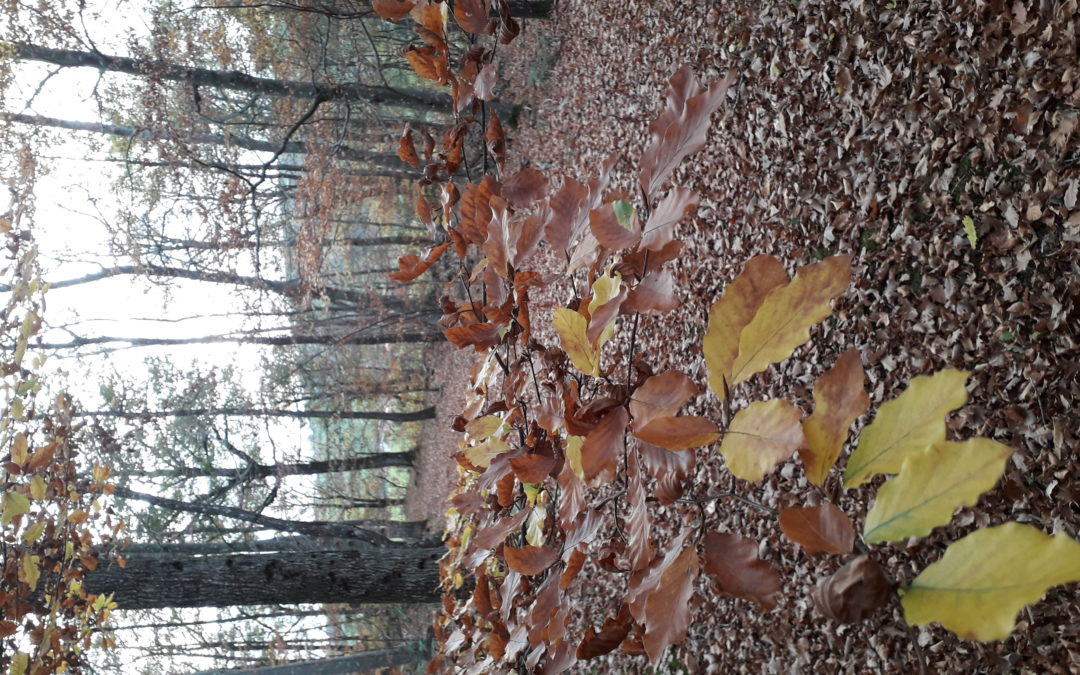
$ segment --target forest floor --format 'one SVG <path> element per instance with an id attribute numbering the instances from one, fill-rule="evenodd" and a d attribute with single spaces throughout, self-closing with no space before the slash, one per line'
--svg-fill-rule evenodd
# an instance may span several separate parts
<path id="1" fill-rule="evenodd" d="M 620 154 L 611 187 L 633 189 L 637 164 L 670 74 L 686 63 L 706 85 L 736 70 L 727 106 L 714 116 L 707 147 L 681 165 L 673 181 L 701 194 L 701 207 L 678 232 L 687 246 L 674 265 L 682 307 L 658 321 L 644 321 L 637 336 L 658 371 L 677 367 L 702 384 L 707 376 L 700 347 L 709 305 L 752 255 L 773 253 L 791 268 L 837 253 L 853 253 L 854 282 L 835 304 L 835 320 L 817 327 L 810 342 L 735 399 L 736 405 L 784 392 L 808 410 L 810 385 L 849 347 L 860 349 L 874 409 L 898 395 L 909 378 L 950 367 L 971 371 L 968 403 L 948 420 L 952 439 L 989 436 L 1016 449 L 998 486 L 926 539 L 875 549 L 876 558 L 903 584 L 939 557 L 947 544 L 982 526 L 1018 521 L 1080 537 L 1077 497 L 1080 371 L 1080 229 L 1077 115 L 1080 103 L 1076 0 L 1046 0 L 1038 11 L 1017 3 L 714 2 L 678 0 L 560 0 L 554 20 L 527 22 L 520 38 L 501 52 L 502 97 L 524 105 L 507 155 L 548 172 L 588 179 L 611 152 Z M 783 538 L 770 515 L 726 505 L 708 513 L 714 527 L 762 540 L 761 555 L 785 574 L 781 601 L 771 613 L 743 601 L 718 596 L 696 607 L 687 640 L 671 649 L 670 672 L 736 672 L 917 672 L 922 660 L 930 672 L 1080 672 L 1080 606 L 1075 585 L 1056 588 L 1022 613 L 1012 638 L 988 644 L 963 641 L 938 626 L 908 629 L 896 604 L 857 624 L 838 626 L 815 613 L 808 590 L 847 561 L 841 557 L 811 558 Z M 419 489 L 410 502 L 410 517 L 439 517 L 458 470 L 450 457 L 458 438 L 446 427 L 460 409 L 472 355 L 448 347 L 438 366 L 445 395 L 420 464 Z M 740 482 L 733 488 L 773 508 L 792 506 L 808 487 L 795 459 L 756 485 Z M 612 586 L 626 581 L 587 562 L 575 587 L 582 624 L 602 624 Z M 860 526 L 880 479 L 855 490 L 841 491 L 835 474 L 824 490 Z M 694 490 L 731 485 L 715 447 L 699 448 Z M 581 673 L 646 671 L 644 657 L 616 653 L 577 667 Z M 716 398 L 703 394 L 687 408 L 690 414 L 721 417 Z M 676 505 L 659 509 L 661 521 L 675 524 L 696 507 Z"/>

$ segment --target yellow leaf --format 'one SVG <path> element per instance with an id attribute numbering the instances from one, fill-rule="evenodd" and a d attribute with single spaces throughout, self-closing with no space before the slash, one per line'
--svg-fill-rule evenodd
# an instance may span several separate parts
<path id="1" fill-rule="evenodd" d="M 492 437 L 477 445 L 466 449 L 464 452 L 466 459 L 474 466 L 481 468 L 487 468 L 494 458 L 510 449 L 508 443 L 497 437 Z"/>
<path id="2" fill-rule="evenodd" d="M 35 475 L 32 480 L 30 486 L 30 491 L 31 495 L 35 501 L 40 501 L 44 499 L 46 491 L 46 485 L 43 479 L 40 475 Z"/>
<path id="3" fill-rule="evenodd" d="M 502 424 L 503 420 L 499 417 L 495 415 L 489 415 L 472 420 L 466 426 L 466 433 L 471 440 L 478 442 L 485 440 L 498 431 Z"/>
<path id="4" fill-rule="evenodd" d="M 899 397 L 882 405 L 874 421 L 862 431 L 857 448 L 848 460 L 844 478 L 844 488 L 858 487 L 872 476 L 883 473 L 898 473 L 906 456 L 945 439 L 945 415 L 966 403 L 967 393 L 964 387 L 968 376 L 967 372 L 947 369 L 930 376 L 923 376 L 912 379 L 908 388 Z"/>
<path id="5" fill-rule="evenodd" d="M 46 528 L 46 522 L 39 522 L 28 527 L 21 537 L 25 545 L 32 545 L 37 541 Z"/>
<path id="6" fill-rule="evenodd" d="M 739 339 L 743 330 L 750 322 L 767 295 L 774 289 L 788 282 L 788 277 L 783 267 L 774 256 L 757 256 L 747 262 L 743 271 L 726 287 L 722 296 L 710 308 L 708 327 L 703 343 L 703 351 L 709 373 L 709 385 L 718 398 L 725 400 L 724 380 L 731 386 L 731 368 L 739 352 Z"/>
<path id="7" fill-rule="evenodd" d="M 964 230 L 970 245 L 973 250 L 977 245 L 978 238 L 973 219 L 969 216 L 965 216 L 962 221 Z"/>
<path id="8" fill-rule="evenodd" d="M 8 675 L 25 675 L 29 664 L 29 655 L 22 652 L 16 652 L 12 659 L 8 672 Z"/>
<path id="9" fill-rule="evenodd" d="M 592 334 L 598 338 L 593 343 L 597 351 L 612 337 L 615 327 L 616 312 L 605 318 L 597 317 L 596 310 L 615 299 L 622 290 L 622 275 L 616 272 L 612 277 L 610 266 L 607 271 L 593 282 L 593 296 L 588 306 L 588 310 L 590 318 L 586 336 Z M 603 326 L 593 326 L 594 321 L 604 321 Z"/>
<path id="10" fill-rule="evenodd" d="M 2 499 L 2 503 L 3 511 L 0 517 L 0 522 L 5 526 L 10 525 L 16 516 L 27 513 L 30 507 L 30 502 L 26 496 L 12 490 L 5 493 Z"/>
<path id="11" fill-rule="evenodd" d="M 869 398 L 864 389 L 864 375 L 858 349 L 850 349 L 839 358 L 833 368 L 821 377 L 814 386 L 814 413 L 802 423 L 807 444 L 798 450 L 805 466 L 808 480 L 821 487 L 839 455 L 852 424 L 868 408 Z"/>
<path id="12" fill-rule="evenodd" d="M 898 476 L 883 485 L 879 490 L 874 504 L 867 516 L 863 536 L 866 543 L 900 540 L 907 537 L 928 535 L 934 527 L 948 524 L 957 507 L 974 505 L 982 493 L 992 488 L 1004 471 L 1006 460 L 1013 450 L 1009 447 L 986 438 L 976 438 L 963 442 L 942 441 L 909 456 L 905 461 Z"/>
<path id="13" fill-rule="evenodd" d="M 19 567 L 18 576 L 19 580 L 27 584 L 32 591 L 36 589 L 40 576 L 40 559 L 38 556 L 25 553 L 21 557 L 21 562 Z"/>
<path id="14" fill-rule="evenodd" d="M 720 449 L 732 474 L 739 478 L 754 482 L 761 481 L 766 473 L 793 454 L 805 441 L 801 425 L 801 412 L 791 404 L 781 399 L 762 402 L 754 402 L 736 414 L 728 428 Z"/>
<path id="15" fill-rule="evenodd" d="M 927 567 L 903 594 L 902 602 L 907 623 L 921 626 L 935 621 L 963 638 L 984 641 L 1005 639 L 1014 628 L 1016 614 L 1025 606 L 1039 600 L 1050 587 L 1080 580 L 1080 544 L 1063 533 L 1051 537 L 1033 527 L 1016 523 L 1008 523 L 1002 526 L 978 530 L 951 545 L 940 560 Z"/>
<path id="16" fill-rule="evenodd" d="M 573 471 L 581 480 L 585 480 L 581 454 L 581 448 L 586 438 L 582 436 L 567 435 L 565 455 Z"/>
<path id="17" fill-rule="evenodd" d="M 545 542 L 545 536 L 543 530 L 543 526 L 547 516 L 547 509 L 543 506 L 537 505 L 529 514 L 526 524 L 526 533 L 525 537 L 528 544 L 534 546 L 543 546 Z"/>
<path id="18" fill-rule="evenodd" d="M 739 340 L 739 353 L 732 365 L 731 382 L 736 385 L 772 364 L 788 358 L 795 349 L 809 339 L 809 328 L 831 314 L 830 301 L 845 289 L 850 280 L 850 255 L 830 257 L 819 263 L 801 268 L 789 284 L 776 288 L 766 296 L 753 318 L 741 333 Z"/>
<path id="19" fill-rule="evenodd" d="M 552 325 L 560 337 L 562 349 L 566 352 L 575 366 L 585 374 L 595 376 L 599 375 L 599 352 L 592 347 L 586 335 L 587 327 L 587 320 L 580 314 L 567 308 L 557 307 L 554 311 Z"/>
<path id="20" fill-rule="evenodd" d="M 11 450 L 11 461 L 21 467 L 23 467 L 28 457 L 28 442 L 25 434 L 19 433 L 14 438 Z"/>

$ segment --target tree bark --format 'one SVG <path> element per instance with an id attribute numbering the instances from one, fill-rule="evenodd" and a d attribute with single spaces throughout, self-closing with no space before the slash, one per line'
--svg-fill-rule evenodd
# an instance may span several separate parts
<path id="1" fill-rule="evenodd" d="M 193 85 L 244 92 L 265 96 L 302 98 L 306 99 L 358 101 L 407 107 L 421 107 L 441 111 L 451 111 L 452 100 L 444 94 L 416 90 L 407 92 L 357 83 L 334 84 L 258 77 L 241 72 L 204 69 L 166 61 L 141 59 L 90 52 L 51 48 L 37 45 L 17 43 L 12 46 L 18 59 L 44 62 L 63 67 L 88 67 L 103 71 L 116 72 L 161 80 L 187 82 Z"/>
<path id="2" fill-rule="evenodd" d="M 209 670 L 192 673 L 189 675 L 348 675 L 371 672 L 378 669 L 413 663 L 419 658 L 425 658 L 429 651 L 424 643 L 419 642 L 386 649 L 372 650 L 344 656 L 287 664 L 235 670 Z"/>
<path id="3" fill-rule="evenodd" d="M 299 463 L 282 463 L 270 465 L 258 464 L 235 468 L 217 468 L 184 467 L 143 472 L 130 472 L 125 475 L 143 477 L 182 477 L 186 478 L 215 477 L 238 479 L 251 479 L 297 475 L 309 475 L 342 472 L 391 467 L 412 467 L 414 454 L 410 452 L 398 452 L 396 453 L 383 453 L 329 460 L 321 460 Z"/>
<path id="4" fill-rule="evenodd" d="M 120 609 L 145 609 L 187 607 L 214 607 L 295 603 L 422 603 L 438 601 L 438 562 L 446 550 L 439 547 L 407 548 L 199 556 L 178 555 L 170 559 L 134 558 L 122 568 L 115 564 L 103 565 L 86 576 L 84 586 L 90 594 L 112 594 Z"/>
<path id="5" fill-rule="evenodd" d="M 170 559 L 177 555 L 220 555 L 291 551 L 332 551 L 367 550 L 371 545 L 355 539 L 301 536 L 286 536 L 240 542 L 133 543 L 123 549 L 125 559 L 149 557 Z M 364 520 L 348 522 L 381 530 L 388 536 L 397 536 L 385 532 L 395 527 L 414 533 L 423 533 L 428 521 L 404 521 Z"/>
<path id="6" fill-rule="evenodd" d="M 90 338 L 77 338 L 67 342 L 59 343 L 44 342 L 35 344 L 35 348 L 55 350 L 73 349 L 81 347 L 114 343 L 124 343 L 131 347 L 164 346 L 227 343 L 252 344 L 275 346 L 289 346 L 306 344 L 327 345 L 376 345 L 410 343 L 430 343 L 443 341 L 443 334 L 436 332 L 423 332 L 412 331 L 386 335 L 382 334 L 370 335 L 362 333 L 342 336 L 326 335 L 299 335 L 265 336 L 248 335 L 232 336 L 226 335 L 185 338 L 149 338 L 106 336 L 98 336 Z"/>
<path id="7" fill-rule="evenodd" d="M 145 141 L 163 140 L 190 145 L 215 145 L 276 154 L 283 153 L 308 154 L 314 149 L 303 141 L 288 141 L 284 143 L 260 140 L 237 134 L 226 135 L 209 133 L 183 134 L 173 130 L 153 130 L 124 125 L 68 120 L 41 116 L 9 113 L 0 113 L 0 121 L 94 133 Z M 337 146 L 334 150 L 335 156 L 354 162 L 364 162 L 395 171 L 388 177 L 416 177 L 417 170 L 394 155 L 359 150 L 345 146 Z"/>
<path id="8" fill-rule="evenodd" d="M 402 422 L 422 421 L 435 418 L 436 410 L 434 406 L 404 413 L 368 411 L 287 410 L 248 408 L 197 408 L 166 411 L 145 411 L 141 412 L 108 410 L 96 411 L 79 411 L 76 416 L 99 418 L 112 418 L 142 420 L 169 417 L 218 416 L 253 416 L 326 419 L 369 419 Z"/>

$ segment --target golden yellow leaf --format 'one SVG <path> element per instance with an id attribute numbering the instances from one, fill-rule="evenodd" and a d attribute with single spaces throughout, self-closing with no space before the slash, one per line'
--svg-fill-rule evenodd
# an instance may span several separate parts
<path id="1" fill-rule="evenodd" d="M 801 424 L 801 412 L 791 404 L 781 399 L 762 402 L 754 402 L 736 414 L 728 428 L 720 449 L 732 474 L 739 478 L 754 482 L 761 481 L 766 473 L 793 454 L 805 441 Z"/>
<path id="2" fill-rule="evenodd" d="M 1006 460 L 1013 450 L 1009 447 L 986 438 L 977 438 L 962 442 L 942 441 L 908 456 L 897 477 L 884 484 L 879 490 L 874 504 L 866 518 L 863 536 L 866 543 L 900 540 L 907 537 L 928 535 L 934 527 L 948 524 L 957 507 L 974 505 L 982 493 L 992 488 L 1004 471 Z"/>
<path id="3" fill-rule="evenodd" d="M 582 436 L 568 435 L 566 439 L 566 445 L 565 456 L 572 470 L 581 480 L 585 479 L 582 463 L 581 449 L 586 437 Z"/>
<path id="4" fill-rule="evenodd" d="M 556 307 L 551 324 L 560 337 L 562 349 L 567 353 L 575 367 L 586 374 L 594 376 L 599 375 L 599 352 L 595 350 L 586 336 L 587 326 L 587 320 L 580 314 L 570 309 L 562 307 Z"/>
<path id="5" fill-rule="evenodd" d="M 900 396 L 882 405 L 874 421 L 862 431 L 857 448 L 848 460 L 844 478 L 844 488 L 857 487 L 876 474 L 898 472 L 907 456 L 945 438 L 945 416 L 962 405 L 968 400 L 965 388 L 968 372 L 946 369 L 933 375 L 914 378 Z"/>
<path id="6" fill-rule="evenodd" d="M 805 466 L 808 480 L 818 486 L 822 485 L 840 453 L 852 424 L 869 406 L 869 397 L 864 389 L 864 374 L 858 350 L 853 348 L 844 353 L 830 370 L 817 381 L 813 390 L 814 413 L 802 423 L 807 444 L 798 450 Z"/>
<path id="7" fill-rule="evenodd" d="M 1006 638 L 1014 628 L 1016 613 L 1025 606 L 1039 600 L 1050 587 L 1080 580 L 1080 544 L 1062 532 L 1052 537 L 1033 527 L 1016 523 L 1007 523 L 1002 526 L 978 530 L 951 545 L 940 560 L 927 567 L 903 593 L 902 602 L 907 622 L 913 625 L 925 625 L 935 621 L 965 639 L 992 641 Z"/>
<path id="8" fill-rule="evenodd" d="M 503 419 L 495 415 L 489 415 L 472 420 L 467 424 L 465 429 L 468 437 L 473 441 L 480 442 L 486 440 L 502 426 Z"/>
<path id="9" fill-rule="evenodd" d="M 46 485 L 43 479 L 40 475 L 35 475 L 30 484 L 30 491 L 32 498 L 36 501 L 40 501 L 44 499 L 46 492 Z"/>
<path id="10" fill-rule="evenodd" d="M 480 468 L 487 468 L 494 458 L 510 449 L 508 443 L 497 437 L 492 437 L 477 445 L 466 449 L 464 453 L 467 460 L 474 466 Z"/>
<path id="11" fill-rule="evenodd" d="M 718 398 L 725 400 L 724 380 L 731 386 L 731 368 L 739 352 L 739 341 L 742 331 L 750 322 L 767 295 L 774 289 L 788 282 L 786 271 L 774 256 L 757 256 L 748 261 L 743 270 L 725 289 L 723 294 L 710 308 L 708 327 L 703 342 L 703 351 L 709 373 L 709 385 Z"/>
<path id="12" fill-rule="evenodd" d="M 588 305 L 589 320 L 586 336 L 597 336 L 591 342 L 598 351 L 611 337 L 614 331 L 617 312 L 612 313 L 608 312 L 602 317 L 597 315 L 597 310 L 616 298 L 622 290 L 622 276 L 616 271 L 612 276 L 610 266 L 607 271 L 596 279 L 592 286 L 593 296 Z"/>
<path id="13" fill-rule="evenodd" d="M 731 367 L 731 384 L 738 384 L 772 364 L 788 358 L 795 349 L 809 339 L 809 328 L 831 314 L 830 301 L 845 289 L 850 279 L 850 255 L 829 257 L 819 263 L 801 268 L 789 284 L 776 288 L 766 296 L 752 319 L 742 331 L 739 340 L 739 352 Z"/>
<path id="14" fill-rule="evenodd" d="M 2 500 L 2 504 L 3 510 L 0 516 L 0 522 L 5 526 L 10 525 L 16 516 L 27 513 L 30 507 L 30 503 L 27 497 L 13 490 L 4 493 Z"/>
<path id="15" fill-rule="evenodd" d="M 19 580 L 27 584 L 32 591 L 36 589 L 41 573 L 39 556 L 24 553 L 21 557 L 18 575 Z"/>
<path id="16" fill-rule="evenodd" d="M 28 441 L 24 434 L 20 433 L 15 436 L 12 444 L 11 453 L 11 461 L 21 467 L 23 467 L 28 457 Z"/>
<path id="17" fill-rule="evenodd" d="M 31 545 L 37 542 L 46 527 L 46 522 L 39 522 L 28 527 L 21 537 L 25 545 Z"/>

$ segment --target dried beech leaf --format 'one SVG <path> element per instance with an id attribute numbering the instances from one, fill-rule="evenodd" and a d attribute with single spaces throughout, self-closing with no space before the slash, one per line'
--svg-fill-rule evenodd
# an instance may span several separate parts
<path id="1" fill-rule="evenodd" d="M 676 415 L 685 403 L 701 392 L 689 377 L 680 371 L 668 370 L 661 374 L 650 377 L 634 392 L 629 405 L 630 412 L 634 419 L 632 429 L 638 429 L 657 417 Z"/>
<path id="2" fill-rule="evenodd" d="M 627 552 L 632 572 L 646 568 L 654 556 L 654 552 L 651 541 L 651 527 L 652 521 L 646 501 L 646 495 L 642 477 L 636 466 L 635 453 L 630 453 L 630 461 L 633 466 L 632 474 L 628 477 L 627 500 Z"/>
<path id="3" fill-rule="evenodd" d="M 714 83 L 707 89 L 701 87 L 689 67 L 682 67 L 671 77 L 665 96 L 665 108 L 661 115 L 649 125 L 650 141 L 642 156 L 639 180 L 645 194 L 651 196 L 667 179 L 678 164 L 688 155 L 699 151 L 704 147 L 711 114 L 722 105 L 728 88 L 734 80 L 734 73 L 730 73 L 722 80 Z"/>
<path id="4" fill-rule="evenodd" d="M 684 217 L 698 207 L 699 197 L 694 191 L 679 187 L 675 187 L 654 209 L 644 227 L 641 240 L 641 248 L 653 251 L 659 251 L 674 239 L 674 228 Z"/>
<path id="5" fill-rule="evenodd" d="M 550 208 L 548 218 L 545 224 L 545 238 L 558 255 L 568 255 L 569 245 L 579 237 L 582 229 L 587 224 L 590 205 L 590 188 L 572 178 L 566 178 L 561 189 L 551 197 L 549 202 Z"/>
<path id="6" fill-rule="evenodd" d="M 974 505 L 981 494 L 992 488 L 1004 472 L 1006 460 L 1013 453 L 1011 448 L 986 438 L 977 438 L 962 442 L 941 441 L 907 457 L 898 476 L 887 482 L 879 489 L 873 506 L 867 515 L 862 536 L 867 543 L 902 540 L 907 537 L 928 535 L 934 527 L 948 524 L 957 508 Z"/>
<path id="7" fill-rule="evenodd" d="M 1024 606 L 1038 601 L 1050 587 L 1080 580 L 1080 544 L 1063 532 L 1050 537 L 1034 527 L 1017 523 L 1007 523 L 1000 526 L 978 530 L 950 545 L 941 559 L 924 569 L 903 593 L 902 602 L 907 622 L 912 625 L 925 625 L 935 621 L 965 639 L 989 641 L 1006 639 L 1014 628 L 1016 615 Z"/>
<path id="8" fill-rule="evenodd" d="M 490 176 L 485 176 L 480 183 L 470 183 L 466 185 L 458 210 L 461 221 L 460 227 L 467 240 L 472 244 L 483 245 L 488 237 L 488 228 L 492 213 L 490 206 L 490 202 L 493 196 L 498 194 L 499 187 L 497 182 Z"/>
<path id="9" fill-rule="evenodd" d="M 844 477 L 844 488 L 856 487 L 879 473 L 898 473 L 906 456 L 945 439 L 945 417 L 967 401 L 965 386 L 969 373 L 948 368 L 933 375 L 913 378 L 903 394 L 881 406 L 873 422 L 862 430 L 857 447 L 848 460 Z"/>
<path id="10" fill-rule="evenodd" d="M 721 591 L 732 596 L 757 602 L 764 610 L 772 610 L 776 605 L 776 596 L 781 588 L 781 579 L 772 566 L 758 557 L 758 543 L 752 539 L 729 533 L 711 532 L 705 538 L 703 562 L 704 570 L 718 585 Z"/>
<path id="11" fill-rule="evenodd" d="M 610 482 L 614 477 L 618 462 L 622 455 L 625 433 L 629 418 L 628 413 L 624 407 L 617 407 L 609 412 L 588 435 L 581 449 L 582 466 L 586 480 L 591 481 L 601 475 L 603 482 Z"/>
<path id="12" fill-rule="evenodd" d="M 772 400 L 763 402 L 755 402 L 735 415 L 725 434 L 720 450 L 726 460 L 728 468 L 736 477 L 753 482 L 761 481 L 767 472 L 791 456 L 805 442 L 800 422 L 802 413 L 790 403 L 782 400 Z"/>
<path id="13" fill-rule="evenodd" d="M 721 401 L 726 399 L 726 390 L 732 386 L 732 366 L 739 353 L 739 344 L 741 333 L 754 317 L 765 298 L 772 291 L 788 282 L 787 273 L 777 259 L 771 256 L 756 256 L 747 262 L 743 270 L 724 290 L 723 294 L 710 308 L 708 326 L 703 342 L 703 350 L 709 373 L 709 386 Z"/>
<path id="14" fill-rule="evenodd" d="M 472 346 L 478 351 L 482 351 L 501 342 L 501 338 L 498 333 L 498 325 L 486 322 L 454 327 L 445 330 L 444 334 L 450 342 L 459 348 Z"/>
<path id="15" fill-rule="evenodd" d="M 696 462 L 696 452 L 672 452 L 642 441 L 638 441 L 638 446 L 644 470 L 657 481 L 654 495 L 662 506 L 673 503 L 683 495 L 684 489 L 684 482 L 688 476 L 692 475 Z"/>
<path id="16" fill-rule="evenodd" d="M 450 241 L 435 247 L 423 260 L 412 253 L 399 258 L 399 271 L 388 275 L 391 279 L 404 283 L 410 282 L 420 276 L 436 262 L 451 245 Z"/>
<path id="17" fill-rule="evenodd" d="M 472 550 L 484 550 L 494 548 L 500 543 L 512 532 L 520 528 L 532 510 L 521 510 L 512 517 L 499 519 L 495 522 L 480 529 L 472 539 L 470 546 Z"/>
<path id="18" fill-rule="evenodd" d="M 490 34 L 491 30 L 490 26 L 487 0 L 456 0 L 453 4 L 455 18 L 462 29 L 468 33 L 479 34 Z"/>
<path id="19" fill-rule="evenodd" d="M 627 202 L 623 201 L 614 201 L 602 205 L 589 213 L 589 224 L 592 234 L 603 247 L 614 251 L 635 247 L 642 237 L 641 224 L 632 206 Z"/>
<path id="20" fill-rule="evenodd" d="M 547 454 L 531 453 L 511 458 L 509 461 L 514 473 L 522 483 L 538 483 L 543 481 L 557 465 L 557 460 L 553 455 Z"/>
<path id="21" fill-rule="evenodd" d="M 587 558 L 586 554 L 575 548 L 572 552 L 560 579 L 559 589 L 565 591 L 571 584 L 582 568 Z"/>
<path id="22" fill-rule="evenodd" d="M 397 155 L 401 160 L 415 168 L 419 168 L 420 162 L 412 137 L 410 125 L 406 125 L 399 140 L 399 145 Z"/>
<path id="23" fill-rule="evenodd" d="M 681 451 L 703 446 L 715 442 L 720 436 L 719 429 L 715 423 L 705 418 L 693 416 L 667 417 L 657 417 L 633 433 L 636 437 L 648 443 L 673 451 Z"/>
<path id="24" fill-rule="evenodd" d="M 580 313 L 564 307 L 555 307 L 551 325 L 559 336 L 561 346 L 570 358 L 575 367 L 587 375 L 597 376 L 599 372 L 599 364 L 600 354 L 593 346 L 587 335 L 588 322 Z"/>
<path id="25" fill-rule="evenodd" d="M 861 621 L 873 615 L 877 609 L 887 603 L 893 594 L 893 590 L 877 563 L 865 555 L 861 555 L 847 564 L 811 591 L 811 596 L 817 610 L 826 617 L 840 623 L 852 623 Z"/>
<path id="26" fill-rule="evenodd" d="M 659 575 L 654 588 L 645 601 L 643 616 L 644 630 L 643 641 L 647 655 L 653 664 L 658 663 L 666 647 L 684 640 L 689 626 L 691 610 L 690 601 L 694 591 L 694 585 L 699 573 L 698 557 L 693 545 L 682 548 L 679 555 L 668 563 L 666 559 L 660 567 Z"/>
<path id="27" fill-rule="evenodd" d="M 559 558 L 558 550 L 552 547 L 544 546 L 530 546 L 516 547 L 504 546 L 503 555 L 509 568 L 526 576 L 534 576 L 541 573 Z"/>
<path id="28" fill-rule="evenodd" d="M 839 455 L 853 423 L 869 407 L 869 398 L 864 388 L 865 378 L 858 349 L 852 348 L 843 354 L 832 368 L 817 381 L 813 389 L 814 413 L 802 423 L 807 444 L 798 450 L 805 466 L 808 480 L 813 484 L 821 486 Z"/>
<path id="29" fill-rule="evenodd" d="M 854 544 L 855 533 L 851 521 L 845 513 L 833 504 L 827 502 L 819 506 L 811 507 L 782 509 L 779 518 L 780 527 L 787 538 L 799 544 L 808 555 L 824 553 L 841 554 L 850 553 Z"/>
<path id="30" fill-rule="evenodd" d="M 850 255 L 830 257 L 819 263 L 801 268 L 789 284 L 776 288 L 765 297 L 753 318 L 742 331 L 739 340 L 739 352 L 731 368 L 731 383 L 736 384 L 765 369 L 770 365 L 787 359 L 795 349 L 809 339 L 809 328 L 831 314 L 830 301 L 846 288 L 851 278 Z"/>
<path id="31" fill-rule="evenodd" d="M 533 168 L 523 168 L 503 181 L 501 194 L 514 208 L 521 208 L 546 197 L 548 190 L 548 177 L 542 172 Z"/>
<path id="32" fill-rule="evenodd" d="M 414 6 L 414 2 L 407 0 L 372 0 L 372 7 L 376 14 L 382 19 L 396 22 L 408 15 Z"/>
<path id="33" fill-rule="evenodd" d="M 680 304 L 675 296 L 673 275 L 670 269 L 666 268 L 657 271 L 649 272 L 628 294 L 627 298 L 619 310 L 624 314 L 628 314 L 654 312 L 662 314 L 677 308 Z"/>
<path id="34" fill-rule="evenodd" d="M 607 619 L 599 632 L 590 626 L 587 630 L 584 638 L 577 648 L 576 655 L 579 660 L 587 660 L 609 653 L 619 647 L 630 631 L 633 626 L 633 622 L 624 605 L 617 616 Z"/>

